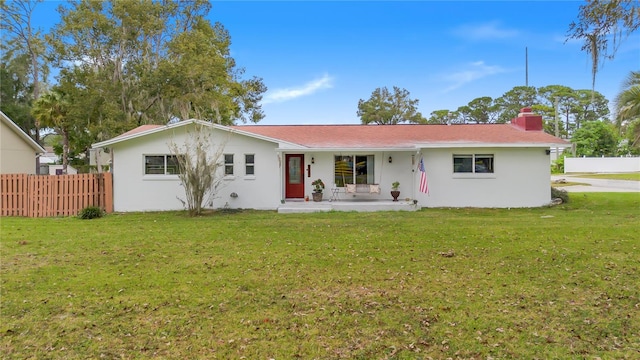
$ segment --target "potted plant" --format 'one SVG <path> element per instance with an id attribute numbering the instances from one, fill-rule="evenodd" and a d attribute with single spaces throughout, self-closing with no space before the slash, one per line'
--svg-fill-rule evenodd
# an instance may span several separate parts
<path id="1" fill-rule="evenodd" d="M 394 181 L 396 182 L 393 182 L 391 186 L 392 186 L 391 194 L 393 198 L 393 201 L 399 201 L 397 200 L 400 194 L 399 187 L 400 183 L 398 181 Z"/>
<path id="2" fill-rule="evenodd" d="M 314 185 L 313 194 L 313 200 L 317 202 L 323 201 L 322 200 L 322 194 L 325 187 L 325 185 L 321 179 L 318 179 L 312 182 L 313 187 Z"/>

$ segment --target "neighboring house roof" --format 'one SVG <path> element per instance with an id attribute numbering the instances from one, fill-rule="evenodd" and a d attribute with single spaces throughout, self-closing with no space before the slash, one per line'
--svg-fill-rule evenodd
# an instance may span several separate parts
<path id="1" fill-rule="evenodd" d="M 54 150 L 52 146 L 44 146 L 45 152 L 40 158 L 40 163 L 43 164 L 56 164 L 59 159 L 59 156 L 55 154 Z"/>
<path id="2" fill-rule="evenodd" d="M 95 144 L 94 147 L 103 147 L 120 142 L 196 122 L 224 130 L 234 132 L 280 144 L 280 149 L 311 149 L 315 150 L 358 149 L 402 150 L 418 148 L 454 147 L 566 147 L 570 143 L 541 131 L 526 130 L 513 124 L 429 125 L 406 124 L 398 125 L 242 125 L 228 127 L 195 120 L 188 120 L 168 125 L 143 125 L 112 139 Z"/>
<path id="3" fill-rule="evenodd" d="M 36 153 L 45 153 L 45 149 L 34 140 L 27 134 L 16 124 L 4 113 L 0 110 L 0 115 L 1 121 L 5 124 L 11 129 L 30 146 L 33 148 Z"/>

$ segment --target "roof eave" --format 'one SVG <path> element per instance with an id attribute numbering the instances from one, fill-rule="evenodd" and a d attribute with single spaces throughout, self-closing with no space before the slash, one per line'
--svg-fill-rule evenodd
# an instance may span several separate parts
<path id="1" fill-rule="evenodd" d="M 276 150 L 279 152 L 303 151 L 306 152 L 352 152 L 398 152 L 415 151 L 416 147 L 410 147 L 311 147 L 293 148 L 281 147 Z"/>
<path id="2" fill-rule="evenodd" d="M 198 121 L 196 120 L 187 120 L 179 122 L 158 127 L 144 131 L 128 135 L 121 135 L 108 140 L 92 144 L 92 148 L 102 148 L 107 147 L 111 145 L 141 137 L 160 132 L 170 129 L 178 128 Z"/>
<path id="3" fill-rule="evenodd" d="M 98 143 L 92 144 L 92 148 L 101 148 L 110 146 L 114 144 L 134 139 L 167 130 L 177 128 L 191 124 L 196 123 L 231 133 L 235 133 L 246 136 L 270 142 L 281 144 L 285 144 L 289 146 L 299 146 L 299 145 L 286 142 L 281 140 L 268 137 L 226 126 L 195 119 L 190 119 L 171 124 L 124 136 L 120 136 Z"/>
<path id="4" fill-rule="evenodd" d="M 571 147 L 571 144 L 566 142 L 558 143 L 537 143 L 539 142 L 531 143 L 526 142 L 520 143 L 492 143 L 470 142 L 440 142 L 436 143 L 422 143 L 416 144 L 416 147 L 421 148 L 476 148 L 480 147 L 487 148 L 485 147 L 496 148 L 541 148 L 560 147 L 564 148 Z"/>

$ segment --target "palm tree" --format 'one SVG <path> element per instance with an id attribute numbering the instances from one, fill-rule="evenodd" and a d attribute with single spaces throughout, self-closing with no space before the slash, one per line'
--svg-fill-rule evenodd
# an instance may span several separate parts
<path id="1" fill-rule="evenodd" d="M 640 116 L 640 71 L 631 71 L 624 82 L 622 87 L 622 91 L 618 94 L 615 100 L 616 109 L 617 123 L 625 121 L 631 121 Z"/>
<path id="2" fill-rule="evenodd" d="M 640 71 L 631 71 L 623 84 L 621 92 L 615 97 L 616 119 L 616 125 L 622 134 L 624 128 L 630 126 L 632 123 L 640 121 Z M 631 136 L 632 147 L 640 145 L 640 126 L 633 126 L 634 132 Z"/>
<path id="3" fill-rule="evenodd" d="M 54 129 L 58 134 L 62 136 L 63 142 L 63 152 L 62 156 L 63 174 L 67 173 L 68 158 L 69 150 L 69 140 L 68 103 L 61 92 L 54 89 L 44 94 L 39 98 L 35 102 L 32 109 L 32 115 L 44 126 Z"/>

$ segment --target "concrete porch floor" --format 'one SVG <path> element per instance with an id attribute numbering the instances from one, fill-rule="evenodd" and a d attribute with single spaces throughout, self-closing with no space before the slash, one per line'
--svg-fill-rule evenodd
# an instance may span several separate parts
<path id="1" fill-rule="evenodd" d="M 278 213 L 301 213 L 316 212 L 339 211 L 373 212 L 376 211 L 418 211 L 420 207 L 411 201 L 400 200 L 396 202 L 389 200 L 338 200 L 334 201 L 324 200 L 320 202 L 308 201 L 293 199 L 288 199 L 278 207 Z"/>

